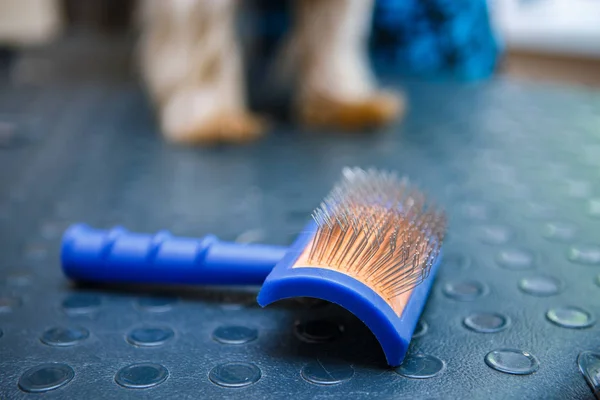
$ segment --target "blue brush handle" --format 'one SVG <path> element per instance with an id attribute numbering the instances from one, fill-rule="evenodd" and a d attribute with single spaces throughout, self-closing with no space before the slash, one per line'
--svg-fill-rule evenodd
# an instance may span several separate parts
<path id="1" fill-rule="evenodd" d="M 92 282 L 131 283 L 242 285 L 261 285 L 274 266 L 282 259 L 287 251 L 286 247 L 253 244 L 239 244 L 220 241 L 217 237 L 210 235 L 200 238 L 175 237 L 167 231 L 161 231 L 154 234 L 133 233 L 119 227 L 108 230 L 95 229 L 83 224 L 77 224 L 68 228 L 62 239 L 61 260 L 64 274 L 72 280 Z"/>

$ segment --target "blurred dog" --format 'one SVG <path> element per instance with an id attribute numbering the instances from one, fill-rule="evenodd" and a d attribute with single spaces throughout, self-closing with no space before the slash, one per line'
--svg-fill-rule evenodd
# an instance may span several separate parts
<path id="1" fill-rule="evenodd" d="M 236 35 L 235 20 L 239 0 L 141 0 L 138 11 L 141 30 L 139 50 L 143 79 L 157 110 L 163 134 L 171 141 L 181 143 L 244 142 L 256 139 L 263 134 L 267 126 L 262 119 L 248 110 L 244 83 L 241 45 Z M 292 76 L 295 96 L 294 108 L 298 123 L 311 127 L 347 130 L 362 130 L 383 125 L 399 117 L 404 109 L 403 96 L 380 90 L 368 64 L 367 45 L 374 5 L 372 0 L 294 0 L 293 25 L 281 53 L 281 76 Z"/>
<path id="2" fill-rule="evenodd" d="M 269 124 L 248 109 L 241 41 L 237 34 L 236 19 L 241 0 L 138 0 L 134 8 L 139 30 L 137 47 L 138 63 L 144 85 L 156 111 L 162 134 L 170 141 L 183 144 L 236 143 L 247 142 L 261 137 Z M 405 104 L 402 95 L 388 93 L 380 89 L 369 67 L 367 46 L 375 0 L 293 0 L 293 24 L 280 52 L 276 76 L 287 78 L 293 93 L 294 113 L 297 123 L 316 128 L 331 128 L 344 131 L 363 130 L 384 125 L 399 117 L 404 112 Z M 0 39 L 5 42 L 24 43 L 40 42 L 45 37 L 56 36 L 60 30 L 62 0 L 3 0 L 0 4 Z"/>

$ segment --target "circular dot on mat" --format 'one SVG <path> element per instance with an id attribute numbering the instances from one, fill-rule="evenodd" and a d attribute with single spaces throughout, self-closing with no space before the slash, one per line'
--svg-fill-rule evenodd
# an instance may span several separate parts
<path id="1" fill-rule="evenodd" d="M 432 378 L 439 374 L 445 368 L 445 363 L 438 358 L 431 355 L 423 354 L 416 354 L 412 355 L 408 355 L 401 365 L 395 368 L 395 372 L 407 378 L 420 379 Z"/>
<path id="2" fill-rule="evenodd" d="M 213 335 L 213 339 L 221 343 L 228 344 L 243 344 L 257 339 L 258 335 L 258 331 L 255 329 L 242 326 L 221 326 L 214 330 Z"/>
<path id="3" fill-rule="evenodd" d="M 29 259 L 34 260 L 38 260 L 36 261 L 42 260 L 46 257 L 47 253 L 47 249 L 45 245 L 41 243 L 36 243 L 28 246 L 26 250 L 26 257 Z"/>
<path id="4" fill-rule="evenodd" d="M 591 187 L 590 183 L 586 181 L 576 180 L 571 179 L 566 182 L 567 184 L 567 193 L 570 197 L 577 198 L 584 198 L 589 196 L 591 192 Z"/>
<path id="5" fill-rule="evenodd" d="M 590 265 L 595 266 L 600 265 L 600 246 L 594 245 L 581 245 L 577 246 L 574 246 L 569 249 L 568 255 L 568 259 L 573 262 L 584 265 Z"/>
<path id="6" fill-rule="evenodd" d="M 9 312 L 10 312 L 19 307 L 22 305 L 22 301 L 20 298 L 11 296 L 0 296 L 0 313 Z"/>
<path id="7" fill-rule="evenodd" d="M 169 375 L 168 370 L 162 365 L 154 363 L 137 363 L 121 368 L 116 374 L 114 379 L 116 383 L 125 388 L 138 389 L 148 388 L 159 385 L 167 379 Z"/>
<path id="8" fill-rule="evenodd" d="M 59 236 L 62 229 L 61 228 L 58 223 L 48 221 L 43 224 L 40 229 L 41 236 L 45 238 L 46 239 L 51 239 L 55 238 Z"/>
<path id="9" fill-rule="evenodd" d="M 531 269 L 534 264 L 534 255 L 530 252 L 526 250 L 516 248 L 514 249 L 507 249 L 499 252 L 496 258 L 497 263 L 502 267 L 506 269 L 513 270 L 522 270 Z"/>
<path id="10" fill-rule="evenodd" d="M 327 362 L 318 360 L 305 365 L 301 370 L 301 376 L 308 382 L 321 385 L 333 385 L 342 383 L 351 379 L 354 375 L 354 370 L 352 366 L 348 364 L 336 362 Z"/>
<path id="11" fill-rule="evenodd" d="M 461 209 L 464 216 L 470 219 L 474 220 L 478 220 L 480 221 L 488 219 L 490 216 L 491 212 L 489 208 L 486 204 L 482 203 L 474 202 L 467 202 L 462 205 Z"/>
<path id="12" fill-rule="evenodd" d="M 457 282 L 450 282 L 446 283 L 443 287 L 443 291 L 446 296 L 453 299 L 463 301 L 472 301 L 485 294 L 487 289 L 484 284 L 477 281 L 459 281 Z"/>
<path id="13" fill-rule="evenodd" d="M 415 339 L 423 336 L 427 333 L 428 329 L 428 325 L 425 321 L 419 320 L 416 326 L 411 339 Z"/>
<path id="14" fill-rule="evenodd" d="M 512 231 L 508 228 L 504 226 L 496 225 L 491 225 L 487 226 L 479 227 L 479 237 L 481 241 L 485 244 L 494 245 L 499 245 L 506 244 L 512 237 Z"/>
<path id="15" fill-rule="evenodd" d="M 544 226 L 543 235 L 546 239 L 554 241 L 565 242 L 571 241 L 576 236 L 577 228 L 572 224 L 561 222 L 549 222 Z"/>
<path id="16" fill-rule="evenodd" d="M 539 362 L 535 356 L 527 352 L 515 349 L 498 349 L 490 352 L 485 356 L 485 363 L 491 368 L 500 372 L 518 375 L 526 375 L 536 372 L 539 368 Z"/>
<path id="17" fill-rule="evenodd" d="M 527 206 L 527 217 L 531 219 L 546 219 L 551 218 L 555 215 L 556 211 L 555 207 L 547 204 L 530 202 Z"/>
<path id="18" fill-rule="evenodd" d="M 238 302 L 224 302 L 219 305 L 221 309 L 228 310 L 240 310 L 248 307 L 248 303 Z"/>
<path id="19" fill-rule="evenodd" d="M 251 307 L 256 304 L 255 296 L 248 295 L 244 293 L 221 293 L 215 297 L 215 301 L 219 306 L 221 308 L 227 310 L 238 310 L 247 308 Z"/>
<path id="20" fill-rule="evenodd" d="M 19 142 L 17 133 L 17 129 L 14 123 L 5 121 L 0 121 L 0 148 L 8 148 L 12 147 Z"/>
<path id="21" fill-rule="evenodd" d="M 42 335 L 40 339 L 45 344 L 52 346 L 64 347 L 73 345 L 88 338 L 90 333 L 87 329 L 80 327 L 55 327 L 45 331 Z"/>
<path id="22" fill-rule="evenodd" d="M 549 276 L 545 276 L 542 275 L 538 276 L 533 276 L 524 278 L 519 281 L 519 288 L 525 293 L 536 296 L 551 296 L 560 293 L 562 286 L 561 282 L 556 278 Z"/>
<path id="23" fill-rule="evenodd" d="M 137 300 L 137 304 L 138 308 L 146 311 L 157 312 L 163 312 L 171 310 L 173 306 L 178 300 L 176 297 L 164 296 L 160 297 L 143 297 Z"/>
<path id="24" fill-rule="evenodd" d="M 585 379 L 591 388 L 596 391 L 600 391 L 600 353 L 597 353 L 589 351 L 583 351 L 579 353 L 577 358 L 577 362 L 580 372 L 584 375 Z"/>
<path id="25" fill-rule="evenodd" d="M 501 314 L 492 312 L 481 312 L 472 314 L 465 318 L 463 322 L 466 327 L 473 331 L 481 333 L 493 333 L 503 331 L 509 324 L 509 318 Z"/>
<path id="26" fill-rule="evenodd" d="M 19 388 L 25 392 L 36 393 L 46 392 L 63 386 L 72 380 L 74 376 L 74 371 L 70 366 L 60 363 L 45 363 L 32 368 L 26 371 L 20 378 L 18 384 Z"/>
<path id="27" fill-rule="evenodd" d="M 566 306 L 562 307 L 556 307 L 547 311 L 546 316 L 548 320 L 557 325 L 562 327 L 574 329 L 591 327 L 595 322 L 595 320 L 591 313 L 581 308 L 573 306 Z"/>
<path id="28" fill-rule="evenodd" d="M 593 198 L 595 199 L 590 199 L 588 202 L 588 215 L 594 218 L 600 218 L 600 198 Z"/>
<path id="29" fill-rule="evenodd" d="M 343 327 L 340 325 L 330 321 L 324 320 L 312 320 L 308 321 L 296 323 L 295 328 L 296 336 L 301 340 L 308 343 L 322 343 L 332 341 L 338 337 L 343 331 Z"/>
<path id="30" fill-rule="evenodd" d="M 444 256 L 442 260 L 442 267 L 454 270 L 465 270 L 469 268 L 471 264 L 471 259 L 463 254 L 451 253 Z"/>
<path id="31" fill-rule="evenodd" d="M 101 303 L 101 300 L 99 296 L 88 294 L 73 294 L 68 297 L 63 301 L 62 306 L 65 311 L 69 313 L 79 314 L 83 314 L 92 312 L 98 309 Z"/>
<path id="32" fill-rule="evenodd" d="M 23 287 L 31 284 L 32 276 L 29 272 L 15 272 L 6 276 L 3 281 L 6 285 L 16 287 Z"/>
<path id="33" fill-rule="evenodd" d="M 209 373 L 209 379 L 214 383 L 220 386 L 232 388 L 235 388 L 247 386 L 257 382 L 262 376 L 261 371 L 256 365 L 248 363 L 238 362 L 232 362 L 215 366 Z"/>
<path id="34" fill-rule="evenodd" d="M 169 340 L 174 337 L 174 331 L 169 328 L 163 327 L 139 327 L 141 328 L 136 328 L 129 332 L 126 338 L 127 342 L 133 345 L 147 347 L 159 346 L 165 343 Z"/>
<path id="35" fill-rule="evenodd" d="M 265 240 L 265 231 L 261 229 L 252 229 L 254 230 L 249 230 L 242 233 L 234 240 L 237 243 L 244 244 L 257 243 L 261 242 Z"/>
<path id="36" fill-rule="evenodd" d="M 503 193 L 510 199 L 527 199 L 532 197 L 532 189 L 528 185 L 515 182 L 510 182 Z"/>

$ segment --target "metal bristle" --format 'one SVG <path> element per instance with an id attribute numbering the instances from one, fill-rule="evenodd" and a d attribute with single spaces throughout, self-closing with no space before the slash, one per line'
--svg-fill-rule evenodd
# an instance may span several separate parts
<path id="1" fill-rule="evenodd" d="M 338 182 L 321 204 L 312 215 L 318 227 L 307 257 L 310 265 L 332 268 L 355 277 L 389 299 L 396 297 L 420 284 L 429 275 L 430 269 L 438 256 L 445 233 L 446 219 L 444 213 L 426 202 L 424 194 L 412 187 L 406 177 L 398 177 L 395 173 L 373 169 L 345 168 L 342 173 L 342 180 Z"/>

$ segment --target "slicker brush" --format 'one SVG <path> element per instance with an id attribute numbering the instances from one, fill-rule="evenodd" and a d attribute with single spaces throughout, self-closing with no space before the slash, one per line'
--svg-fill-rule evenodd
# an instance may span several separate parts
<path id="1" fill-rule="evenodd" d="M 335 303 L 351 311 L 368 326 L 380 342 L 390 365 L 397 366 L 402 362 L 424 305 L 440 260 L 440 254 L 447 224 L 444 212 L 428 201 L 423 193 L 410 185 L 407 179 L 388 172 L 346 168 L 343 172 L 343 177 L 313 214 L 313 220 L 266 279 L 258 296 L 258 303 L 263 307 L 280 299 L 296 297 L 314 297 Z"/>
<path id="2" fill-rule="evenodd" d="M 400 313 L 406 301 L 406 296 L 402 296 L 429 276 L 432 266 L 439 254 L 446 225 L 445 216 L 433 207 L 426 208 L 425 197 L 419 192 L 409 187 L 407 180 L 399 180 L 395 175 L 373 171 L 351 170 L 344 170 L 344 180 L 331 193 L 313 215 L 318 227 L 310 244 L 295 263 L 293 267 L 319 267 L 343 273 L 367 285 L 387 301 L 395 311 Z"/>
<path id="3" fill-rule="evenodd" d="M 64 272 L 70 279 L 97 282 L 136 282 L 237 285 L 262 284 L 257 300 L 262 307 L 283 299 L 299 297 L 316 298 L 335 303 L 353 313 L 372 331 L 380 343 L 390 366 L 400 365 L 404 358 L 413 333 L 424 307 L 441 259 L 441 252 L 447 224 L 445 213 L 405 178 L 394 173 L 372 169 L 344 168 L 341 178 L 313 213 L 309 222 L 289 249 L 265 245 L 245 245 L 221 242 L 214 235 L 198 239 L 174 237 L 166 230 L 153 235 L 131 233 L 121 228 L 105 231 L 93 229 L 81 224 L 71 227 L 64 235 L 62 257 Z"/>

